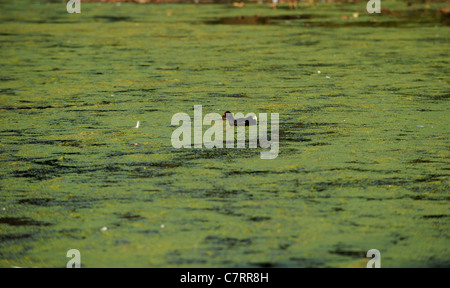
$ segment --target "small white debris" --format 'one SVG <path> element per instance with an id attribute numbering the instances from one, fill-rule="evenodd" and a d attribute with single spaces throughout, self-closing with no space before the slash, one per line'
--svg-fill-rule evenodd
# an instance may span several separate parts
<path id="1" fill-rule="evenodd" d="M 331 77 L 330 76 L 326 76 L 326 79 L 330 79 Z"/>
<path id="2" fill-rule="evenodd" d="M 2 211 L 6 211 L 6 208 L 4 207 L 3 206 Z"/>
<path id="3" fill-rule="evenodd" d="M 165 228 L 165 225 L 163 224 L 162 223 L 160 227 L 163 229 Z"/>
<path id="4" fill-rule="evenodd" d="M 136 125 L 135 129 L 138 129 L 140 126 L 140 121 L 137 121 L 137 125 Z"/>
<path id="5" fill-rule="evenodd" d="M 101 229 L 102 232 L 106 232 L 108 229 L 106 226 L 102 228 Z"/>
<path id="6" fill-rule="evenodd" d="M 322 74 L 321 73 L 320 69 L 319 71 L 317 71 L 318 74 Z"/>
<path id="7" fill-rule="evenodd" d="M 417 125 L 418 128 L 424 128 L 426 126 L 421 125 Z"/>

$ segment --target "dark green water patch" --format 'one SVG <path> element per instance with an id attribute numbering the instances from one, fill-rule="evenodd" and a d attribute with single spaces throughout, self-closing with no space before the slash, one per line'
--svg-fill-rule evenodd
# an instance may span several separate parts
<path id="1" fill-rule="evenodd" d="M 17 203 L 20 204 L 33 205 L 37 206 L 46 207 L 54 205 L 52 202 L 53 199 L 47 198 L 30 198 L 26 199 L 23 199 L 18 201 Z"/>
<path id="2" fill-rule="evenodd" d="M 302 67 L 330 67 L 337 66 L 340 64 L 328 63 L 299 63 L 301 64 L 297 64 L 297 66 Z"/>
<path id="3" fill-rule="evenodd" d="M 82 235 L 83 231 L 84 230 L 78 229 L 63 229 L 59 231 L 59 235 L 61 236 L 70 238 L 75 239 L 82 240 L 86 239 L 86 236 Z"/>
<path id="4" fill-rule="evenodd" d="M 84 47 L 83 45 L 79 45 L 69 44 L 66 42 L 60 42 L 58 43 L 52 44 L 44 48 L 46 49 L 57 48 L 59 49 L 64 48 L 75 49 L 79 49 Z M 60 71 L 60 69 L 58 68 L 54 68 L 50 71 Z M 38 72 L 44 72 L 42 71 L 35 71 Z"/>
<path id="5" fill-rule="evenodd" d="M 293 44 L 295 45 L 302 46 L 313 46 L 317 45 L 322 42 L 316 40 L 303 40 L 301 41 L 297 41 Z"/>
<path id="6" fill-rule="evenodd" d="M 26 140 L 21 143 L 23 144 L 42 145 L 60 146 L 75 147 L 81 147 L 82 145 L 82 143 L 76 140 L 45 140 L 33 139 L 29 139 L 31 140 Z"/>
<path id="7" fill-rule="evenodd" d="M 255 222 L 263 222 L 271 220 L 271 217 L 264 217 L 260 216 L 258 217 L 252 217 L 248 219 L 248 221 Z"/>
<path id="8" fill-rule="evenodd" d="M 29 19 L 6 18 L 0 19 L 0 23 L 3 22 L 18 22 L 28 24 L 69 24 L 74 22 L 66 20 L 69 18 L 53 17 L 47 17 L 45 18 L 38 19 L 34 19 L 28 18 Z"/>
<path id="9" fill-rule="evenodd" d="M 0 235 L 0 242 L 4 242 L 11 241 L 15 242 L 26 239 L 32 238 L 32 235 L 27 233 L 23 234 L 6 234 Z"/>
<path id="10" fill-rule="evenodd" d="M 444 13 L 439 10 L 425 9 L 393 10 L 383 9 L 383 12 L 378 18 L 364 21 L 358 18 L 354 18 L 347 16 L 343 16 L 337 19 L 331 16 L 327 16 L 315 14 L 298 14 L 271 16 L 262 16 L 258 15 L 252 16 L 246 16 L 224 17 L 214 20 L 208 20 L 203 23 L 213 25 L 275 25 L 297 23 L 298 20 L 302 20 L 302 25 L 309 27 L 322 27 L 333 28 L 356 27 L 378 27 L 401 28 L 410 27 L 420 25 L 441 25 L 448 26 L 450 22 L 450 18 L 448 13 Z M 301 42 L 299 45 L 315 45 L 319 43 L 315 41 L 307 41 L 306 44 Z"/>
<path id="11" fill-rule="evenodd" d="M 258 175 L 277 174 L 284 174 L 284 172 L 267 171 L 269 170 L 264 171 L 260 170 L 261 171 L 244 171 L 238 170 L 240 171 L 232 171 L 224 174 L 227 176 L 241 176 Z"/>
<path id="12" fill-rule="evenodd" d="M 280 135 L 280 140 L 281 142 L 285 141 L 290 142 L 297 142 L 295 143 L 302 142 L 311 142 L 312 140 L 311 138 L 307 138 L 306 135 L 294 132 L 289 132 L 285 131 L 287 132 L 281 132 Z"/>
<path id="13" fill-rule="evenodd" d="M 150 230 L 145 230 L 139 231 L 136 233 L 145 234 L 158 234 L 161 232 L 158 230 L 154 230 L 148 229 Z"/>
<path id="14" fill-rule="evenodd" d="M 141 92 L 148 93 L 153 92 L 157 90 L 156 88 L 143 88 L 139 89 L 129 88 L 131 89 L 127 89 L 117 90 L 112 93 L 126 93 Z M 110 91 L 102 91 L 107 93 Z M 139 93 L 140 94 L 133 94 L 136 95 L 143 95 Z"/>
<path id="15" fill-rule="evenodd" d="M 269 16 L 261 16 L 257 15 L 253 16 L 245 16 L 229 17 L 225 17 L 214 20 L 205 21 L 205 24 L 214 25 L 269 25 L 277 23 L 283 20 L 287 21 L 292 20 L 300 20 L 311 19 L 313 15 L 302 14 L 304 15 L 300 15 L 291 15 Z"/>
<path id="16" fill-rule="evenodd" d="M 422 164 L 435 163 L 439 163 L 436 161 L 434 161 L 426 159 L 415 159 L 408 162 L 411 164 Z"/>
<path id="17" fill-rule="evenodd" d="M 133 212 L 128 212 L 123 214 L 117 213 L 116 214 L 118 218 L 128 220 L 130 221 L 134 221 L 143 220 L 146 218 L 138 214 Z"/>
<path id="18" fill-rule="evenodd" d="M 450 217 L 450 215 L 425 215 L 421 217 L 424 219 L 441 219 Z"/>
<path id="19" fill-rule="evenodd" d="M 306 22 L 302 25 L 316 27 L 336 28 L 367 27 L 402 28 L 407 28 L 419 26 L 430 26 L 439 25 L 448 26 L 450 23 L 448 13 L 442 13 L 438 10 L 426 9 L 416 9 L 402 10 L 404 11 L 383 9 L 383 11 L 378 18 L 365 21 L 357 19 L 353 19 L 344 16 L 339 20 L 330 19 L 326 21 L 316 21 Z"/>
<path id="20" fill-rule="evenodd" d="M 337 255 L 350 257 L 355 258 L 360 258 L 362 259 L 366 257 L 366 255 L 367 251 L 361 251 L 363 250 L 349 248 L 344 245 L 340 243 L 336 245 L 335 249 L 329 251 L 329 253 Z"/>
<path id="21" fill-rule="evenodd" d="M 424 96 L 427 98 L 431 100 L 437 100 L 439 101 L 444 100 L 448 100 L 450 97 L 450 93 L 446 93 L 448 94 L 437 95 L 429 96 Z"/>
<path id="22" fill-rule="evenodd" d="M 16 96 L 17 95 L 15 91 L 11 88 L 2 88 L 4 89 L 0 89 L 0 95 Z M 4 109 L 5 108 L 1 108 L 0 106 L 0 109 Z"/>
<path id="23" fill-rule="evenodd" d="M 311 258 L 304 258 L 293 257 L 289 258 L 288 266 L 293 267 L 306 268 L 310 268 L 321 267 L 325 266 L 327 262 L 325 259 Z"/>
<path id="24" fill-rule="evenodd" d="M 175 250 L 168 253 L 167 253 L 165 257 L 167 262 L 173 265 L 199 265 L 207 263 L 204 259 L 193 258 L 189 258 L 183 257 L 183 253 L 178 250 Z"/>
<path id="25" fill-rule="evenodd" d="M 229 249 L 241 247 L 247 247 L 251 245 L 253 240 L 249 239 L 241 239 L 229 237 L 212 236 L 208 236 L 204 239 L 204 243 L 210 245 L 219 246 L 215 249 Z"/>
<path id="26" fill-rule="evenodd" d="M 65 199 L 57 198 L 26 198 L 18 200 L 16 204 L 25 205 L 29 205 L 43 207 L 50 207 L 61 206 L 73 209 L 78 209 L 91 208 L 95 202 L 102 201 L 106 199 L 101 199 L 89 197 L 75 196 L 70 196 Z M 119 200 L 124 200 L 123 198 Z"/>
<path id="27" fill-rule="evenodd" d="M 292 267 L 299 268 L 310 268 L 327 267 L 327 262 L 325 259 L 315 258 L 294 257 L 290 257 L 290 258 L 284 261 L 280 262 L 251 262 L 247 265 L 250 267 L 265 268 L 288 268 Z"/>
<path id="28" fill-rule="evenodd" d="M 110 23 L 119 22 L 128 22 L 132 21 L 132 17 L 124 16 L 106 15 L 98 15 L 91 18 L 98 21 L 108 22 Z"/>
<path id="29" fill-rule="evenodd" d="M 228 161 L 240 158 L 248 158 L 259 157 L 261 151 L 254 151 L 258 149 L 250 149 L 246 148 L 240 149 L 228 149 L 224 148 L 222 149 L 183 149 L 181 153 L 180 150 L 174 150 L 174 155 L 176 155 L 173 159 L 179 162 L 192 161 L 202 159 L 222 159 Z M 225 147 L 226 142 L 223 146 Z M 245 142 L 248 144 L 248 141 Z"/>
<path id="30" fill-rule="evenodd" d="M 249 96 L 245 93 L 235 93 L 231 94 L 221 93 L 209 93 L 208 96 L 210 97 L 219 98 L 223 97 L 236 98 L 249 98 Z"/>
<path id="31" fill-rule="evenodd" d="M 23 131 L 19 130 L 2 130 L 4 131 L 0 131 L 0 136 L 5 137 L 17 136 L 21 136 L 23 135 Z"/>
<path id="32" fill-rule="evenodd" d="M 0 82 L 14 81 L 18 79 L 8 76 L 0 76 Z"/>
<path id="33" fill-rule="evenodd" d="M 129 166 L 137 166 L 150 167 L 166 169 L 170 169 L 179 167 L 183 166 L 182 163 L 174 161 L 162 161 L 156 162 L 131 162 L 126 165 Z"/>
<path id="34" fill-rule="evenodd" d="M 166 172 L 153 169 L 137 168 L 133 170 L 133 173 L 131 173 L 130 177 L 135 178 L 145 178 L 164 177 L 171 176 L 175 174 L 175 172 Z"/>
<path id="35" fill-rule="evenodd" d="M 446 178 L 446 177 L 450 176 L 449 174 L 430 174 L 418 179 L 417 178 L 416 182 L 432 182 L 441 180 L 445 180 Z"/>
<path id="36" fill-rule="evenodd" d="M 251 262 L 248 264 L 252 267 L 263 268 L 277 268 L 281 266 L 277 263 L 267 262 Z"/>
<path id="37" fill-rule="evenodd" d="M 310 187 L 312 190 L 320 192 L 325 191 L 330 189 L 334 189 L 334 187 L 344 187 L 363 188 L 373 186 L 395 186 L 400 187 L 404 186 L 408 184 L 412 184 L 413 182 L 408 180 L 396 177 L 380 179 L 369 179 L 365 178 L 348 180 L 340 179 L 328 182 L 315 182 L 311 187 L 309 183 L 301 185 L 306 188 Z M 380 171 L 358 171 L 358 169 L 348 168 L 347 170 L 362 172 L 375 172 L 379 173 Z M 385 171 L 381 171 L 381 173 L 389 175 L 393 172 Z M 344 170 L 342 169 L 333 169 L 329 171 Z"/>
<path id="38" fill-rule="evenodd" d="M 16 171 L 12 171 L 12 176 L 20 178 L 27 178 L 39 181 L 52 179 L 53 178 L 60 177 L 63 173 L 62 174 L 63 171 L 59 168 L 51 168 L 47 167 L 43 168 L 34 168 L 34 167 L 26 170 Z M 72 170 L 75 167 L 71 167 Z"/>
<path id="39" fill-rule="evenodd" d="M 4 218 L 0 218 L 0 224 L 6 224 L 10 226 L 48 226 L 52 225 L 51 223 L 41 222 L 42 221 L 37 221 L 33 219 L 25 217 L 6 217 Z"/>
<path id="40" fill-rule="evenodd" d="M 146 152 L 140 151 L 131 152 L 117 151 L 113 151 L 115 152 L 108 153 L 107 152 L 106 157 L 110 158 L 119 157 L 125 156 L 142 154 L 147 155 L 153 154 L 153 152 L 151 151 L 144 151 Z M 131 165 L 134 166 L 140 166 L 145 164 L 147 163 L 141 162 L 132 162 Z M 134 147 L 134 144 L 133 145 Z"/>
<path id="41" fill-rule="evenodd" d="M 196 191 L 197 193 L 200 192 L 198 195 L 200 197 L 205 197 L 208 199 L 214 199 L 220 201 L 225 201 L 231 198 L 235 198 L 237 196 L 241 196 L 247 194 L 245 191 L 240 190 L 240 191 L 236 190 L 224 189 L 220 187 L 219 188 L 215 188 L 207 190 L 201 191 Z M 225 215 L 237 216 L 241 216 L 244 214 L 232 212 L 230 209 L 226 208 L 221 208 L 217 207 L 212 209 L 210 209 Z M 246 198 L 251 198 L 249 197 L 243 197 Z"/>
<path id="42" fill-rule="evenodd" d="M 319 142 L 315 143 L 307 144 L 307 146 L 323 146 L 332 145 L 329 143 L 322 142 Z"/>
<path id="43" fill-rule="evenodd" d="M 27 178 L 31 180 L 39 181 L 48 180 L 70 174 L 75 174 L 79 175 L 96 173 L 96 172 L 109 174 L 113 173 L 117 173 L 124 172 L 128 173 L 130 171 L 126 167 L 112 164 L 102 165 L 70 165 L 60 164 L 57 162 L 64 162 L 59 161 L 48 161 L 46 165 L 41 165 L 38 167 L 33 167 L 23 170 L 12 171 L 11 174 L 14 177 L 23 178 Z M 149 173 L 153 172 L 146 172 L 138 170 L 136 172 Z M 137 176 L 133 174 L 132 176 Z"/>

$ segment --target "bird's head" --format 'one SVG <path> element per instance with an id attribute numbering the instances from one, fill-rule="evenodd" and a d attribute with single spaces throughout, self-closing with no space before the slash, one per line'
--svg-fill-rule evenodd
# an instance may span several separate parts
<path id="1" fill-rule="evenodd" d="M 231 114 L 231 112 L 230 111 L 226 111 L 222 116 L 222 119 L 226 119 L 227 115 L 227 114 Z"/>

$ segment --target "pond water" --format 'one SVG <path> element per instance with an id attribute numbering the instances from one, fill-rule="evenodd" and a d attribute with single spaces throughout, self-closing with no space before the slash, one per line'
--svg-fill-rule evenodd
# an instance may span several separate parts
<path id="1" fill-rule="evenodd" d="M 450 267 L 449 232 L 449 35 L 448 18 L 438 11 L 444 4 L 414 4 L 410 8 L 401 2 L 384 2 L 382 15 L 367 15 L 364 2 L 349 4 L 326 3 L 302 4 L 299 10 L 272 10 L 266 5 L 248 5 L 242 9 L 226 5 L 155 5 L 82 3 L 82 14 L 68 14 L 62 1 L 1 1 L 0 32 L 0 267 L 65 267 L 67 250 L 79 249 L 83 267 L 365 267 L 367 250 L 379 249 L 383 267 Z M 180 111 L 193 116 L 193 105 L 203 105 L 203 113 L 279 113 L 280 152 L 276 160 L 260 160 L 261 149 L 173 149 L 171 117 Z"/>

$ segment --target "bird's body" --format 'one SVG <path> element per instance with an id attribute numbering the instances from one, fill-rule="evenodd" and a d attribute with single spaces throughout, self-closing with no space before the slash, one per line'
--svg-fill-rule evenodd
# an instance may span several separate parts
<path id="1" fill-rule="evenodd" d="M 252 126 L 257 124 L 257 118 L 254 116 L 250 116 L 248 117 L 235 119 L 232 113 L 228 111 L 223 114 L 222 119 L 227 119 L 229 125 L 232 126 Z"/>

